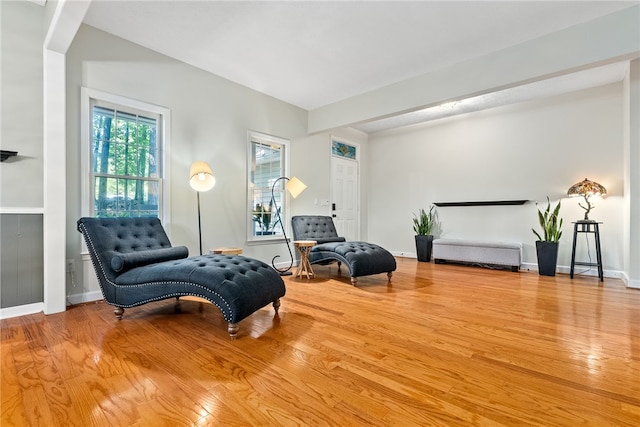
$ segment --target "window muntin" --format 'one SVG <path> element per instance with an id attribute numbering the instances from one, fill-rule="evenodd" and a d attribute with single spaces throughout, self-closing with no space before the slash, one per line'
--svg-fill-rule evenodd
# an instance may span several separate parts
<path id="1" fill-rule="evenodd" d="M 272 192 L 273 184 L 281 177 L 286 176 L 287 154 L 288 141 L 283 139 L 251 132 L 249 136 L 249 168 L 248 213 L 249 217 L 248 224 L 248 240 L 257 241 L 283 237 L 282 222 L 286 216 L 286 199 L 284 189 L 285 180 L 280 180 Z"/>
<path id="2" fill-rule="evenodd" d="M 161 217 L 161 189 L 159 129 L 160 115 L 148 112 L 140 112 L 121 106 L 113 106 L 94 101 L 91 105 L 91 169 L 90 173 L 91 215 L 98 217 Z"/>

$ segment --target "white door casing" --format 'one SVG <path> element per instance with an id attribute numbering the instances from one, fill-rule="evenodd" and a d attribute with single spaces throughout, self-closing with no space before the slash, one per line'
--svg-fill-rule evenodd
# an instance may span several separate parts
<path id="1" fill-rule="evenodd" d="M 344 237 L 349 241 L 359 240 L 359 162 L 355 159 L 349 159 L 342 157 L 332 156 L 331 162 L 332 172 L 332 214 L 338 235 Z"/>

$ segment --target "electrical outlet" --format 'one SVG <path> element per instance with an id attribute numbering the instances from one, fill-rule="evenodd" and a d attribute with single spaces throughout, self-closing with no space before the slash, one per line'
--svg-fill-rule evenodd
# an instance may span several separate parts
<path id="1" fill-rule="evenodd" d="M 72 259 L 68 259 L 66 262 L 66 267 L 67 265 L 66 271 L 69 273 L 73 273 L 74 271 L 74 260 Z"/>

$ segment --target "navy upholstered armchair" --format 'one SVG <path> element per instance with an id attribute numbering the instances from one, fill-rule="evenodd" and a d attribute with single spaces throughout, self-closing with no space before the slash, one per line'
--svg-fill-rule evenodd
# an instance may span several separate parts
<path id="1" fill-rule="evenodd" d="M 189 257 L 187 248 L 183 246 L 172 246 L 158 218 L 82 218 L 77 222 L 78 230 L 83 234 L 105 301 L 115 307 L 116 318 L 121 319 L 125 308 L 137 306 L 153 301 L 189 295 L 207 299 L 218 308 L 227 322 L 229 335 L 234 339 L 239 329 L 238 322 L 271 302 L 277 314 L 281 297 L 285 295 L 284 282 L 276 271 L 268 265 L 258 260 L 242 256 L 208 255 Z"/>
<path id="2" fill-rule="evenodd" d="M 339 270 L 343 262 L 349 269 L 352 284 L 356 285 L 358 277 L 386 272 L 389 280 L 396 269 L 396 261 L 392 254 L 385 249 L 375 244 L 359 241 L 351 241 L 347 242 L 345 238 L 338 236 L 332 217 L 316 215 L 301 215 L 292 217 L 292 224 L 294 240 L 314 240 L 318 244 L 312 248 L 309 254 L 309 260 L 311 264 L 325 264 L 337 261 Z"/>

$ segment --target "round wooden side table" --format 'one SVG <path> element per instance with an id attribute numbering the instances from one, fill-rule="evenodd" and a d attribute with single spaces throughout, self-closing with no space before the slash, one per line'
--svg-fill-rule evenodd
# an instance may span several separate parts
<path id="1" fill-rule="evenodd" d="M 311 267 L 309 260 L 309 255 L 312 248 L 318 242 L 311 240 L 299 240 L 293 242 L 300 254 L 300 262 L 295 273 L 294 272 L 294 277 L 298 277 L 302 278 L 302 274 L 306 274 L 307 278 L 316 277 Z"/>
<path id="2" fill-rule="evenodd" d="M 218 254 L 237 255 L 242 254 L 243 250 L 242 248 L 238 247 L 223 247 L 219 248 L 215 248 L 210 251 L 211 254 Z"/>

